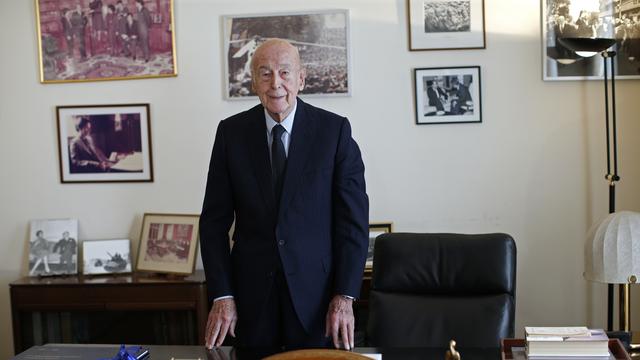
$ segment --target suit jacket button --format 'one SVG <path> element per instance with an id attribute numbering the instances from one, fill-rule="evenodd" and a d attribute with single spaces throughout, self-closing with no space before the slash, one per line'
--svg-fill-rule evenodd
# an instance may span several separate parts
<path id="1" fill-rule="evenodd" d="M 285 240 L 280 239 L 278 242 L 279 245 L 282 246 L 285 244 Z"/>

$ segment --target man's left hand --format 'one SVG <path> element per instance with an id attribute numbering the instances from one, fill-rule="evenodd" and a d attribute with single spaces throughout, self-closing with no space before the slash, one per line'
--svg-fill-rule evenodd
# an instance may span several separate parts
<path id="1" fill-rule="evenodd" d="M 346 350 L 354 349 L 354 327 L 353 300 L 339 295 L 337 295 L 331 300 L 326 318 L 326 329 L 325 336 L 331 336 L 335 347 L 339 349 L 341 340 Z"/>

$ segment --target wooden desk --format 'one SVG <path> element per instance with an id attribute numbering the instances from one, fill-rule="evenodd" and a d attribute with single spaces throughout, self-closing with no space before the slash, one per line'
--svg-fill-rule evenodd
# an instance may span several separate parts
<path id="1" fill-rule="evenodd" d="M 196 271 L 194 275 L 184 278 L 170 278 L 139 274 L 115 276 L 81 276 L 30 278 L 26 277 L 10 283 L 10 291 L 13 326 L 14 348 L 16 353 L 47 342 L 116 343 L 124 341 L 160 344 L 204 344 L 204 334 L 208 312 L 208 304 L 204 272 Z"/>

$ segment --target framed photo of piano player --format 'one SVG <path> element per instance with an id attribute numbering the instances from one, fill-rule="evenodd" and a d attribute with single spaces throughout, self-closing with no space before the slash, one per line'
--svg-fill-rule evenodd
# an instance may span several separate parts
<path id="1" fill-rule="evenodd" d="M 199 215 L 185 214 L 158 214 L 144 213 L 137 258 L 136 270 L 148 272 L 187 275 L 193 274 L 199 237 L 198 231 Z"/>
<path id="2" fill-rule="evenodd" d="M 149 104 L 124 104 L 120 105 L 56 106 L 59 156 L 60 179 L 62 183 L 126 182 L 153 182 L 153 177 L 150 114 Z"/>
<path id="3" fill-rule="evenodd" d="M 305 87 L 299 94 L 307 96 L 347 96 L 351 94 L 352 80 L 350 66 L 350 48 L 349 11 L 345 9 L 235 15 L 222 16 L 224 72 L 223 77 L 225 81 L 223 92 L 226 100 L 239 100 L 257 97 L 251 86 L 251 59 L 257 47 L 270 38 L 280 38 L 288 41 L 298 49 L 302 64 L 306 72 Z"/>

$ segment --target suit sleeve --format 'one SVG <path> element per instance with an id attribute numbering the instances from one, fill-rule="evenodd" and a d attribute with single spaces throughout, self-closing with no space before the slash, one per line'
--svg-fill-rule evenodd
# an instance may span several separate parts
<path id="1" fill-rule="evenodd" d="M 351 130 L 348 120 L 344 118 L 340 131 L 340 135 L 336 154 L 333 184 L 333 219 L 334 229 L 333 254 L 335 269 L 335 294 L 347 295 L 357 298 L 359 295 L 368 248 L 368 220 L 369 202 L 366 190 L 364 175 L 364 166 L 359 148 L 351 136 Z"/>
<path id="2" fill-rule="evenodd" d="M 228 295 L 233 295 L 229 237 L 228 233 L 234 218 L 234 210 L 232 192 L 227 163 L 227 151 L 224 133 L 224 120 L 219 125 L 217 130 L 210 162 L 207 182 L 203 206 L 199 224 L 200 232 L 200 247 L 206 277 L 209 300 Z"/>

